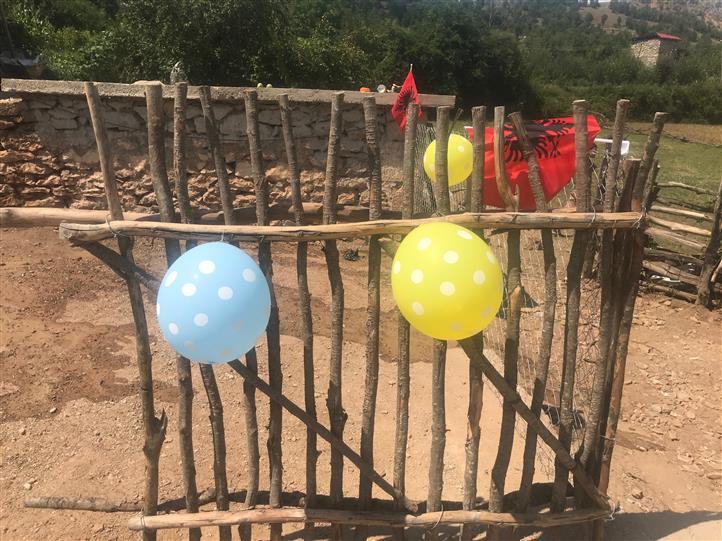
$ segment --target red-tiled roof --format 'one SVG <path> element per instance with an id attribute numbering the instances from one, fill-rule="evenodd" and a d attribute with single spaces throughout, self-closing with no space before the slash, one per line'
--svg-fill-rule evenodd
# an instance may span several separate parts
<path id="1" fill-rule="evenodd" d="M 681 41 L 680 37 L 664 33 L 658 32 L 654 32 L 652 33 L 636 37 L 632 41 L 636 43 L 645 41 L 658 39 L 663 40 L 677 41 Z"/>
<path id="2" fill-rule="evenodd" d="M 660 39 L 664 39 L 677 41 L 681 41 L 681 38 L 677 36 L 658 32 L 654 34 Z"/>

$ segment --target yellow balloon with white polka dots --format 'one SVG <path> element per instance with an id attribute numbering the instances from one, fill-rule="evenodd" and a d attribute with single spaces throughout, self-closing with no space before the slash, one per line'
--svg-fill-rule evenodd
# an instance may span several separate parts
<path id="1" fill-rule="evenodd" d="M 478 236 L 468 229 L 451 223 L 437 222 L 419 226 L 410 232 L 401 243 L 395 255 L 392 265 L 391 281 L 394 298 L 401 312 L 411 325 L 424 334 L 441 340 L 459 340 L 475 335 L 490 324 L 500 308 L 503 292 L 503 277 L 500 263 L 488 245 Z"/>
<path id="2" fill-rule="evenodd" d="M 462 182 L 468 178 L 471 174 L 473 166 L 473 147 L 470 141 L 461 135 L 455 134 L 451 134 L 448 140 L 447 157 L 448 184 L 450 187 Z M 435 158 L 436 148 L 436 142 L 435 140 L 430 143 L 425 152 L 423 158 L 424 169 L 426 173 L 432 181 L 436 182 Z"/>

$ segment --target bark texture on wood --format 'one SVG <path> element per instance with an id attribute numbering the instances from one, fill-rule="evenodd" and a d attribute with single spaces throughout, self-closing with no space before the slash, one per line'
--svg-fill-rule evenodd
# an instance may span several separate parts
<path id="1" fill-rule="evenodd" d="M 615 336 L 609 347 L 611 371 L 607 388 L 607 412 L 603 429 L 604 439 L 600 446 L 599 465 L 596 473 L 600 490 L 606 492 L 608 485 L 612 456 L 620 412 L 629 340 L 637 294 L 639 287 L 639 278 L 643 263 L 646 238 L 645 231 L 637 230 L 633 232 L 617 232 L 615 240 L 615 254 L 620 253 L 618 247 L 622 246 L 627 254 L 626 259 L 619 265 L 615 259 L 615 269 L 613 286 L 617 293 L 613 326 Z M 665 122 L 668 116 L 666 113 L 656 113 L 641 163 L 631 189 L 632 197 L 619 208 L 633 208 L 646 209 L 651 207 L 658 167 L 654 158 Z M 597 533 L 601 532 L 603 524 L 595 526 Z"/>
<path id="2" fill-rule="evenodd" d="M 484 197 L 484 172 L 485 150 L 486 141 L 485 138 L 486 110 L 485 106 L 472 107 L 472 126 L 474 135 L 473 146 L 473 153 L 474 157 L 471 180 L 471 195 L 469 212 L 482 213 Z"/>
<path id="3" fill-rule="evenodd" d="M 640 212 L 621 212 L 605 214 L 587 212 L 583 213 L 553 212 L 546 213 L 510 212 L 477 213 L 470 213 L 411 220 L 379 220 L 371 222 L 362 222 L 298 226 L 251 226 L 239 225 L 233 226 L 159 223 L 153 222 L 115 221 L 101 224 L 63 223 L 59 225 L 59 237 L 74 242 L 95 242 L 112 238 L 116 235 L 131 236 L 148 236 L 160 238 L 193 239 L 201 241 L 214 241 L 224 235 L 227 241 L 257 241 L 262 238 L 269 241 L 302 242 L 348 238 L 359 238 L 375 235 L 405 234 L 419 225 L 441 221 L 458 224 L 473 229 L 588 229 L 592 227 L 599 229 L 632 229 L 640 225 Z"/>
<path id="4" fill-rule="evenodd" d="M 165 163 L 165 121 L 163 117 L 163 99 L 160 85 L 146 85 L 146 94 L 148 129 L 148 155 L 150 162 L 151 178 L 161 218 L 164 222 L 174 222 L 176 217 Z M 216 483 L 216 507 L 221 511 L 228 511 L 228 485 L 226 469 L 225 446 L 226 437 L 223 421 L 223 407 L 212 367 L 208 365 L 200 370 L 210 409 L 211 427 L 213 434 L 213 470 Z M 170 266 L 180 255 L 180 243 L 175 239 L 165 239 L 166 258 Z M 185 144 L 174 139 L 174 157 L 182 163 L 175 163 L 176 172 L 181 168 L 185 169 Z M 181 219 L 187 223 L 192 222 L 192 211 L 189 204 L 181 203 Z M 179 358 L 176 363 L 179 368 L 179 374 L 186 373 L 190 378 L 190 363 L 187 359 Z M 179 201 L 183 200 L 190 201 L 187 182 L 182 182 L 179 186 Z M 185 416 L 182 424 L 192 423 L 192 411 L 187 403 L 181 410 Z M 190 454 L 187 459 L 192 458 L 193 441 L 181 442 L 185 454 Z M 231 536 L 230 528 L 224 528 L 219 531 L 220 538 L 230 540 Z M 183 133 L 183 118 L 174 118 L 174 131 L 178 125 Z M 184 395 L 193 397 L 192 387 L 188 389 L 181 389 L 181 401 Z M 200 532 L 196 530 L 190 534 L 196 539 L 200 538 Z M 186 248 L 190 248 L 196 243 L 187 243 Z M 178 104 L 184 108 L 186 103 Z M 192 384 L 189 379 L 186 385 Z"/>
<path id="5" fill-rule="evenodd" d="M 504 154 L 505 146 L 504 127 L 505 109 L 502 105 L 494 108 L 494 135 L 493 146 L 496 184 L 500 196 L 507 210 L 514 211 L 518 210 L 518 195 L 513 194 L 506 171 Z"/>
<path id="6" fill-rule="evenodd" d="M 342 439 L 347 416 L 342 404 L 342 361 L 344 297 L 343 282 L 339 262 L 339 255 L 335 240 L 325 241 L 324 249 L 328 275 L 331 289 L 331 353 L 329 363 L 329 385 L 327 395 L 327 406 L 332 432 L 337 438 Z M 323 205 L 323 224 L 333 224 L 336 220 L 337 189 L 337 172 L 341 143 L 342 121 L 342 111 L 344 100 L 344 94 L 340 92 L 335 94 L 331 104 L 331 117 L 329 135 Z M 331 458 L 330 496 L 335 505 L 341 505 L 343 497 L 343 456 L 338 450 L 332 449 Z M 332 537 L 340 540 L 341 534 L 340 526 L 332 527 Z"/>
<path id="7" fill-rule="evenodd" d="M 264 168 L 259 136 L 259 126 L 257 104 L 257 92 L 249 91 L 245 96 L 246 121 L 252 172 L 254 179 L 256 198 L 257 219 L 258 225 L 268 225 L 269 190 Z M 272 387 L 281 393 L 283 380 L 280 355 L 280 320 L 273 282 L 273 271 L 271 245 L 269 241 L 261 240 L 258 249 L 259 265 L 268 283 L 271 299 L 271 309 L 266 333 L 268 346 L 268 361 L 269 381 Z M 272 507 L 281 507 L 282 477 L 282 447 L 281 443 L 282 425 L 282 406 L 272 401 L 270 408 L 267 446 L 269 456 L 270 498 L 269 502 Z M 281 526 L 278 524 L 271 524 L 271 540 L 281 540 Z"/>
<path id="8" fill-rule="evenodd" d="M 431 422 L 431 441 L 427 496 L 427 511 L 441 511 L 443 484 L 444 455 L 446 440 L 445 390 L 445 374 L 447 345 L 445 341 L 439 340 L 433 340 L 433 347 L 431 390 L 432 411 Z M 448 181 L 448 148 L 450 107 L 437 107 L 435 168 L 436 178 L 434 185 L 438 214 L 445 215 L 450 213 L 450 203 Z M 436 538 L 436 532 L 429 531 L 426 536 L 429 540 Z"/>
<path id="9" fill-rule="evenodd" d="M 435 128 L 436 141 L 435 154 L 435 171 L 436 179 L 434 183 L 434 195 L 436 202 L 436 213 L 443 215 L 450 213 L 450 201 L 448 181 L 448 140 L 450 133 L 450 117 L 451 107 L 445 106 L 437 108 L 437 116 Z"/>
<path id="10" fill-rule="evenodd" d="M 595 477 L 599 467 L 601 445 L 600 432 L 604 431 L 608 382 L 611 375 L 611 362 L 609 358 L 609 351 L 613 333 L 612 325 L 614 321 L 613 274 L 615 262 L 613 246 L 613 231 L 603 231 L 600 250 L 599 269 L 600 299 L 599 350 L 595 363 L 593 384 L 589 401 L 589 410 L 579 460 L 589 473 Z M 605 193 L 604 211 L 612 211 L 616 202 L 616 177 L 619 167 L 626 114 L 629 103 L 627 100 L 619 100 L 617 105 L 608 175 L 602 179 Z"/>
<path id="11" fill-rule="evenodd" d="M 617 100 L 615 119 L 613 128 L 612 143 L 610 153 L 610 159 L 604 180 L 604 212 L 612 212 L 615 207 L 617 186 L 617 180 L 621 155 L 621 148 L 624 132 L 624 126 L 630 101 L 625 99 Z"/>
<path id="12" fill-rule="evenodd" d="M 581 279 L 584 256 L 589 239 L 589 231 L 580 230 L 575 232 L 574 239 L 567 267 L 567 284 L 562 377 L 560 396 L 560 410 L 559 439 L 566 451 L 570 451 L 573 428 L 573 403 L 576 367 L 581 294 Z M 573 103 L 576 156 L 575 189 L 577 210 L 581 212 L 589 211 L 591 206 L 590 195 L 590 180 L 588 164 L 587 123 L 588 104 L 582 100 L 578 100 Z M 561 512 L 565 509 L 568 478 L 568 470 L 557 461 L 555 468 L 555 479 L 552 497 L 552 510 Z"/>
<path id="13" fill-rule="evenodd" d="M 155 414 L 152 372 L 152 358 L 143 299 L 139 282 L 130 276 L 126 281 L 135 326 L 136 342 L 136 355 L 139 374 L 141 403 L 144 431 L 144 443 L 143 450 L 146 462 L 143 515 L 156 515 L 158 502 L 159 458 L 167 427 L 167 418 L 163 410 L 158 418 Z M 92 83 L 83 83 L 92 122 L 110 214 L 113 220 L 123 220 L 123 212 L 114 173 L 111 149 L 105 128 L 101 103 L 96 86 Z M 130 265 L 134 264 L 131 239 L 119 236 L 118 241 L 120 253 Z M 153 532 L 143 533 L 144 541 L 154 541 L 156 537 Z"/>
<path id="14" fill-rule="evenodd" d="M 704 262 L 701 271 L 698 289 L 697 303 L 711 308 L 714 297 L 713 281 L 712 277 L 716 268 L 719 263 L 719 258 L 718 254 L 722 237 L 722 232 L 719 230 L 722 223 L 722 180 L 719 187 L 712 216 L 712 230 L 710 238 L 704 252 Z"/>
<path id="15" fill-rule="evenodd" d="M 582 523 L 605 516 L 605 511 L 589 509 L 560 514 L 538 513 L 494 513 L 486 511 L 451 511 L 429 512 L 418 515 L 372 511 L 365 512 L 329 509 L 309 509 L 295 508 L 273 509 L 261 509 L 226 512 L 208 512 L 196 514 L 180 513 L 160 516 L 142 520 L 140 516 L 129 519 L 128 527 L 131 531 L 169 529 L 245 524 L 262 524 L 270 522 L 295 523 L 314 521 L 353 525 L 396 527 L 430 527 L 440 524 L 458 524 L 463 523 L 486 524 L 501 524 L 509 526 L 534 526 L 542 528 L 549 528 Z"/>
<path id="16" fill-rule="evenodd" d="M 201 376 L 208 399 L 210 412 L 209 417 L 211 427 L 214 452 L 213 466 L 216 501 L 216 506 L 219 511 L 227 511 L 229 507 L 228 489 L 226 467 L 226 445 L 222 402 L 211 364 L 200 364 L 200 370 Z M 229 527 L 225 526 L 219 528 L 219 537 L 223 540 L 231 541 L 231 531 Z"/>
<path id="17" fill-rule="evenodd" d="M 546 389 L 551 351 L 553 340 L 557 298 L 556 259 L 552 231 L 542 229 L 541 234 L 544 263 L 544 284 L 545 290 L 544 307 L 539 356 L 535 369 L 535 376 L 532 394 L 531 410 L 536 416 L 540 415 Z M 529 181 L 533 192 L 537 212 L 546 212 L 547 205 L 534 150 L 526 132 L 520 113 L 512 113 L 510 117 L 521 146 L 529 171 Z M 526 510 L 529 504 L 534 477 L 537 442 L 536 434 L 529 426 L 526 431 L 521 482 L 516 504 L 517 511 L 522 512 Z"/>
<path id="18" fill-rule="evenodd" d="M 308 282 L 307 256 L 308 250 L 308 243 L 298 243 L 296 253 L 296 270 L 299 295 L 299 305 L 302 321 L 304 381 L 304 406 L 310 417 L 316 419 L 315 389 L 313 348 L 314 344 L 311 299 Z M 284 140 L 288 166 L 295 223 L 303 226 L 303 208 L 300 175 L 293 129 L 292 112 L 287 93 L 279 97 L 279 102 Z M 305 503 L 305 508 L 314 507 L 317 488 L 316 476 L 318 453 L 316 432 L 307 428 L 306 443 L 305 487 L 307 497 Z M 307 540 L 315 539 L 315 531 L 312 523 L 306 523 L 303 534 Z"/>
<path id="19" fill-rule="evenodd" d="M 519 338 L 519 330 L 523 289 L 521 279 L 520 232 L 511 230 L 507 235 L 507 274 L 508 309 L 506 320 L 504 359 L 504 379 L 511 388 L 515 390 L 517 383 L 517 369 Z M 514 438 L 515 416 L 515 411 L 512 405 L 508 400 L 504 399 L 498 448 L 494 464 L 491 471 L 491 479 L 489 501 L 489 510 L 495 512 L 502 512 L 503 508 L 506 477 L 511 456 Z"/>
<path id="20" fill-rule="evenodd" d="M 201 86 L 199 89 L 199 95 L 205 124 L 206 134 L 214 164 L 214 166 L 218 180 L 218 186 L 222 207 L 224 214 L 233 215 L 233 198 L 228 181 L 228 176 L 225 159 L 219 137 L 219 130 L 215 116 L 210 86 Z"/>
<path id="21" fill-rule="evenodd" d="M 179 82 L 174 85 L 174 128 L 173 149 L 176 195 L 182 223 L 192 223 L 192 208 L 188 190 L 186 138 L 186 127 L 187 91 L 188 87 L 187 82 Z"/>
<path id="22" fill-rule="evenodd" d="M 406 456 L 408 440 L 409 403 L 410 391 L 410 326 L 397 307 L 398 336 L 396 419 L 394 453 L 394 467 L 393 480 L 394 486 L 401 494 L 405 494 L 406 466 Z M 418 109 L 417 103 L 410 103 L 406 110 L 407 120 L 404 137 L 403 178 L 403 196 L 402 219 L 409 219 L 413 218 L 414 206 L 416 151 L 416 144 Z M 394 539 L 400 540 L 404 538 L 404 529 L 400 528 L 393 531 Z"/>
<path id="23" fill-rule="evenodd" d="M 365 381 L 360 444 L 361 457 L 370 465 L 374 466 L 374 456 L 373 452 L 376 405 L 378 386 L 379 358 L 380 287 L 380 275 L 381 253 L 378 237 L 374 236 L 369 239 L 368 270 L 368 291 L 366 329 L 367 336 Z M 369 175 L 369 195 L 370 201 L 369 220 L 380 218 L 382 204 L 380 147 L 378 139 L 377 110 L 374 97 L 370 96 L 362 102 L 365 122 L 365 135 L 368 155 Z M 372 480 L 362 475 L 359 479 L 359 504 L 361 508 L 367 507 L 371 500 Z M 365 532 L 360 528 L 358 537 L 365 538 Z"/>
<path id="24" fill-rule="evenodd" d="M 480 421 L 483 405 L 483 375 L 478 365 L 469 362 L 469 399 L 467 413 L 467 433 L 465 445 L 465 461 L 463 499 L 463 509 L 472 510 L 476 507 L 479 451 L 480 437 Z M 472 127 L 474 135 L 473 146 L 473 164 L 468 201 L 468 212 L 481 212 L 483 208 L 483 191 L 485 152 L 485 124 L 486 106 L 472 107 Z M 473 538 L 474 532 L 472 525 L 462 525 L 460 536 L 463 541 Z M 483 349 L 483 338 L 480 332 L 479 339 L 479 347 Z"/>

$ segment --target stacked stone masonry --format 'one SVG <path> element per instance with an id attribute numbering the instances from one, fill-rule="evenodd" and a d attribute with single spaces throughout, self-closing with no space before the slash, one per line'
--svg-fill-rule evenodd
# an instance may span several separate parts
<path id="1" fill-rule="evenodd" d="M 106 209 L 106 203 L 92 128 L 85 99 L 81 96 L 32 95 L 0 97 L 0 206 L 66 207 L 84 209 Z M 125 211 L 157 212 L 157 208 L 150 178 L 147 157 L 146 109 L 143 100 L 124 98 L 103 99 L 106 127 L 112 146 L 116 174 Z M 293 103 L 294 130 L 302 173 L 303 200 L 321 202 L 323 194 L 323 184 L 331 105 L 322 103 Z M 243 102 L 233 103 L 217 102 L 214 107 L 236 207 L 254 206 L 255 202 L 251 173 Z M 364 137 L 364 122 L 361 104 L 347 104 L 344 109 L 344 123 L 340 167 L 339 204 L 364 204 L 367 200 L 367 152 Z M 194 207 L 203 210 L 220 210 L 220 202 L 200 104 L 195 100 L 188 103 L 186 127 L 190 193 Z M 271 202 L 290 201 L 290 190 L 279 108 L 275 103 L 261 102 L 259 106 L 260 137 L 271 190 Z M 381 138 L 385 206 L 394 208 L 397 197 L 403 153 L 403 138 L 386 105 L 379 108 L 379 130 Z M 169 174 L 172 174 L 172 99 L 164 103 L 167 129 L 166 151 Z"/>

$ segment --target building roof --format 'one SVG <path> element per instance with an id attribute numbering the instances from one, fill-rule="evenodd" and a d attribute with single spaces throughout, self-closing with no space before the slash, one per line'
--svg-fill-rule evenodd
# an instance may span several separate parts
<path id="1" fill-rule="evenodd" d="M 633 39 L 633 42 L 639 42 L 657 39 L 664 40 L 677 41 L 681 41 L 680 37 L 673 35 L 659 32 L 655 32 L 641 36 L 639 36 Z"/>

